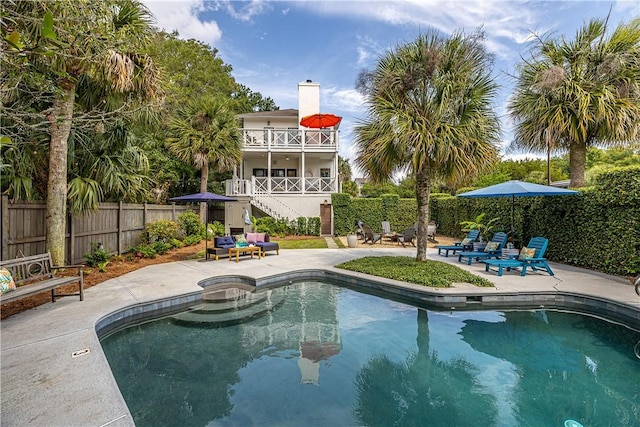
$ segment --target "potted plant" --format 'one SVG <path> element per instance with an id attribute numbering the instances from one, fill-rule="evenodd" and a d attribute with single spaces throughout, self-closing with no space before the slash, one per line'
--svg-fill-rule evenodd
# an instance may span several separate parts
<path id="1" fill-rule="evenodd" d="M 486 213 L 482 213 L 475 217 L 477 218 L 471 220 L 459 222 L 463 231 L 467 232 L 471 230 L 477 229 L 480 233 L 479 241 L 485 245 L 484 241 L 488 240 L 495 226 L 495 224 L 500 218 L 494 218 L 486 222 L 484 220 Z M 474 246 L 474 250 L 483 250 L 484 246 L 476 243 Z"/>

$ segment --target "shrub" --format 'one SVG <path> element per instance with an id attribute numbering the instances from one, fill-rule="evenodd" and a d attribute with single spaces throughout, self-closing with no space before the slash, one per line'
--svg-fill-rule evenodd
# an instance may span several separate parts
<path id="1" fill-rule="evenodd" d="M 297 234 L 300 235 L 306 235 L 308 234 L 307 225 L 307 218 L 303 217 L 298 217 L 297 220 Z"/>
<path id="2" fill-rule="evenodd" d="M 188 211 L 178 215 L 177 222 L 182 230 L 183 230 L 186 236 L 195 236 L 195 235 L 203 237 L 205 233 L 205 229 L 204 225 L 201 221 L 199 215 L 192 211 Z"/>
<path id="3" fill-rule="evenodd" d="M 223 224 L 218 221 L 214 221 L 213 223 L 208 224 L 208 235 L 217 236 L 224 236 L 225 232 L 225 228 L 224 224 Z"/>
<path id="4" fill-rule="evenodd" d="M 132 248 L 132 252 L 135 253 L 140 253 L 140 255 L 144 258 L 154 258 L 158 255 L 155 249 L 152 245 L 150 245 L 143 244 Z"/>
<path id="5" fill-rule="evenodd" d="M 157 254 L 161 255 L 166 253 L 170 248 L 171 250 L 171 244 L 160 241 L 157 241 L 151 245 Z"/>
<path id="6" fill-rule="evenodd" d="M 91 242 L 90 245 L 91 249 L 90 253 L 84 254 L 87 261 L 87 265 L 94 267 L 98 266 L 100 264 L 104 263 L 108 261 L 110 257 L 104 248 L 102 243 L 96 242 Z"/>
<path id="7" fill-rule="evenodd" d="M 189 235 L 183 240 L 183 244 L 187 246 L 195 245 L 195 244 L 199 243 L 202 239 L 202 237 L 201 236 L 193 235 Z"/>
<path id="8" fill-rule="evenodd" d="M 318 217 L 309 217 L 307 220 L 307 231 L 308 235 L 317 236 L 321 235 L 320 234 L 320 218 Z"/>
<path id="9" fill-rule="evenodd" d="M 177 238 L 179 227 L 178 222 L 167 220 L 159 220 L 154 222 L 146 224 L 144 234 L 146 237 L 145 243 L 153 243 L 158 242 L 169 243 L 173 239 Z"/>

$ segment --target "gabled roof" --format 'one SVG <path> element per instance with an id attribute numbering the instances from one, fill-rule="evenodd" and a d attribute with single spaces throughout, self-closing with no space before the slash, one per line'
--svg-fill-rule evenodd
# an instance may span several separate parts
<path id="1" fill-rule="evenodd" d="M 237 115 L 238 118 L 246 119 L 247 118 L 285 118 L 289 117 L 298 119 L 298 109 L 283 109 L 285 110 L 267 111 L 262 112 L 246 113 Z"/>

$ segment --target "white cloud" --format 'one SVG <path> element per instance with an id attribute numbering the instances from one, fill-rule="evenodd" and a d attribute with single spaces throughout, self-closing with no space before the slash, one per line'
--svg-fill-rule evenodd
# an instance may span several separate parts
<path id="1" fill-rule="evenodd" d="M 222 33 L 218 25 L 215 21 L 203 22 L 198 17 L 199 12 L 205 11 L 205 5 L 203 0 L 174 0 L 170 1 L 158 0 L 143 0 L 143 2 L 156 17 L 156 26 L 168 32 L 175 30 L 179 32 L 181 38 L 186 39 L 191 38 L 202 41 L 212 46 L 221 39 Z"/>

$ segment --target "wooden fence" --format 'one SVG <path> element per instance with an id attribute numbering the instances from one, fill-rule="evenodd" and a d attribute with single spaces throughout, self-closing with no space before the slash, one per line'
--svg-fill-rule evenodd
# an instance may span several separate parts
<path id="1" fill-rule="evenodd" d="M 183 205 L 128 204 L 129 203 L 101 203 L 97 211 L 84 215 L 68 215 L 66 228 L 65 261 L 73 264 L 85 262 L 85 255 L 91 251 L 91 242 L 102 243 L 107 252 L 120 254 L 140 243 L 141 233 L 147 223 L 159 220 L 176 220 L 179 215 L 191 208 Z M 2 205 L 0 210 L 1 224 L 0 231 L 1 237 L 0 260 L 45 253 L 45 227 L 46 203 L 38 202 L 26 202 L 10 203 L 7 196 L 2 196 Z"/>

